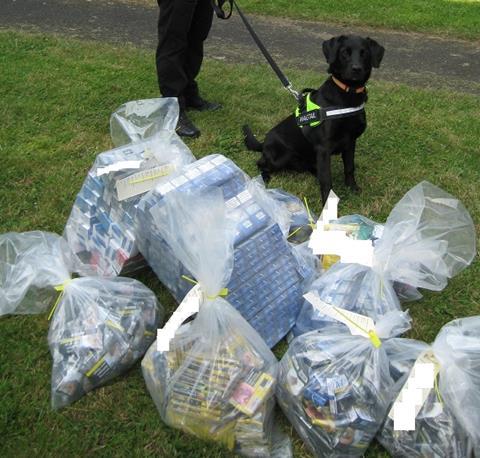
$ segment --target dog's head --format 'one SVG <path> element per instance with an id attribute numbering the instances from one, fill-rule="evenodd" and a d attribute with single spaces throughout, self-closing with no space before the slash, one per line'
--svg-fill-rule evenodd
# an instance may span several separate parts
<path id="1" fill-rule="evenodd" d="M 323 43 L 323 51 L 328 64 L 329 64 L 328 72 L 332 74 L 341 81 L 350 86 L 356 87 L 364 85 L 370 77 L 372 67 L 378 68 L 382 60 L 385 49 L 374 40 L 369 38 L 364 38 L 354 35 L 343 35 L 329 39 Z"/>

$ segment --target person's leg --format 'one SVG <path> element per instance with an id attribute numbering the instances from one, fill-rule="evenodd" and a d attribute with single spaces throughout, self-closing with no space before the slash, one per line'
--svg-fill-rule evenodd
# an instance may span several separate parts
<path id="1" fill-rule="evenodd" d="M 159 88 L 162 95 L 166 97 L 178 97 L 183 93 L 190 80 L 186 70 L 187 53 L 189 44 L 189 32 L 196 8 L 197 0 L 157 0 L 160 10 L 158 22 L 158 44 L 156 54 L 156 65 Z"/>
<path id="2" fill-rule="evenodd" d="M 204 52 L 204 42 L 207 38 L 212 25 L 213 15 L 213 10 L 210 0 L 198 0 L 191 25 L 188 35 L 188 46 L 186 54 L 186 61 L 185 69 L 188 80 L 184 93 L 187 107 L 195 108 L 201 110 L 210 110 L 220 108 L 218 104 L 209 103 L 200 97 L 198 86 L 195 80 L 200 71 L 203 60 Z"/>
<path id="3" fill-rule="evenodd" d="M 180 112 L 176 130 L 179 135 L 189 137 L 196 137 L 200 135 L 200 131 L 187 116 L 183 93 L 190 80 L 185 70 L 188 44 L 188 33 L 192 23 L 197 0 L 157 0 L 160 10 L 158 24 L 158 44 L 156 54 L 156 63 L 158 82 L 161 94 L 165 97 L 178 97 Z"/>

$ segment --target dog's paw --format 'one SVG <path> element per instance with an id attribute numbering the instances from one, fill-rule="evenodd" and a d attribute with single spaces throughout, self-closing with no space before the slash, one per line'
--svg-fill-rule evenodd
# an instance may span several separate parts
<path id="1" fill-rule="evenodd" d="M 351 184 L 347 184 L 347 186 L 350 190 L 352 193 L 356 194 L 360 194 L 362 192 L 362 188 L 355 183 Z"/>

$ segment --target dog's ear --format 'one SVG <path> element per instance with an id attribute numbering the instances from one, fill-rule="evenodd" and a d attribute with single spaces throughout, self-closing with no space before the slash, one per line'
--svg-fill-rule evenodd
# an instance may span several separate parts
<path id="1" fill-rule="evenodd" d="M 340 46 L 342 39 L 343 41 L 344 36 L 340 36 L 338 37 L 334 37 L 330 39 L 323 42 L 322 47 L 326 60 L 328 64 L 332 64 L 336 59 L 338 50 Z"/>
<path id="2" fill-rule="evenodd" d="M 379 67 L 384 55 L 385 48 L 379 44 L 374 40 L 367 37 L 367 41 L 370 51 L 372 58 L 372 65 L 375 69 Z"/>

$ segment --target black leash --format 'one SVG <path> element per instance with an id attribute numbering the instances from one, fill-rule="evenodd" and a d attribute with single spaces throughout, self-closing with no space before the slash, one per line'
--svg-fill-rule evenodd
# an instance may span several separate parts
<path id="1" fill-rule="evenodd" d="M 250 24 L 247 19 L 238 6 L 235 0 L 212 0 L 212 6 L 218 18 L 223 19 L 228 19 L 231 17 L 234 6 L 254 41 L 277 76 L 280 80 L 285 89 L 287 89 L 296 99 L 297 103 L 302 104 L 303 102 L 303 96 L 293 88 L 291 83 L 278 66 Z M 226 3 L 230 4 L 227 12 L 225 12 L 223 8 Z"/>

